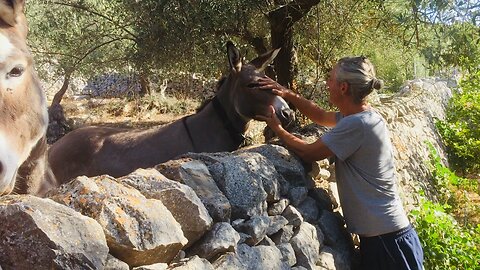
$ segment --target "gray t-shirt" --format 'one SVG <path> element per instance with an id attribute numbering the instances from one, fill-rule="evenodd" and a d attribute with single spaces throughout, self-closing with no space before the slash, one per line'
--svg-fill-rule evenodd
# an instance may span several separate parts
<path id="1" fill-rule="evenodd" d="M 409 223 L 397 191 L 393 153 L 389 133 L 384 120 L 378 113 L 372 110 L 368 110 L 344 117 L 337 113 L 337 125 L 329 132 L 320 138 L 335 155 L 337 186 L 341 204 L 348 229 L 352 232 L 364 236 L 374 236 L 395 231 L 406 227 Z"/>

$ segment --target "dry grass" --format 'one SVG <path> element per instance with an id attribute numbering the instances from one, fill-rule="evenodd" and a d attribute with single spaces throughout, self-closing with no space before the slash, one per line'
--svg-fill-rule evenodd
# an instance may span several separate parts
<path id="1" fill-rule="evenodd" d="M 186 115 L 194 113 L 200 102 L 192 99 L 186 99 L 178 100 L 175 98 L 167 98 L 161 99 L 154 96 L 135 98 L 94 98 L 77 100 L 72 98 L 65 98 L 62 102 L 64 109 L 66 118 L 70 121 L 74 129 L 79 127 L 93 125 L 103 125 L 125 127 L 147 127 L 155 125 L 161 125 L 169 123 Z"/>

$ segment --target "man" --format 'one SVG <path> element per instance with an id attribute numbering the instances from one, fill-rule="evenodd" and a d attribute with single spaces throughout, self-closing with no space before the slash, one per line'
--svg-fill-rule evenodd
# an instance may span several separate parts
<path id="1" fill-rule="evenodd" d="M 272 89 L 273 93 L 292 103 L 298 110 L 317 124 L 333 128 L 315 142 L 309 144 L 283 129 L 273 110 L 270 117 L 259 117 L 274 131 L 284 144 L 306 162 L 311 162 L 333 156 L 335 160 L 338 192 L 348 230 L 360 236 L 361 269 L 369 270 L 382 269 L 423 269 L 423 253 L 417 234 L 411 226 L 403 207 L 397 191 L 394 162 L 389 134 L 384 119 L 370 107 L 366 100 L 367 95 L 374 89 L 380 89 L 384 83 L 376 78 L 374 67 L 366 57 L 347 57 L 340 60 L 330 72 L 327 82 L 330 102 L 338 108 L 339 112 L 325 111 L 314 103 L 290 91 L 269 78 L 259 79 L 259 89 Z"/>

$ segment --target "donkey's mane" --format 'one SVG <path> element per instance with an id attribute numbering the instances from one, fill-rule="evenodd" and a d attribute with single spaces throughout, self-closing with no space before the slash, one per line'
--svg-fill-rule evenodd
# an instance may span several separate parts
<path id="1" fill-rule="evenodd" d="M 196 108 L 196 113 L 200 112 L 201 111 L 205 108 L 208 103 L 210 103 L 215 96 L 216 95 L 208 97 L 207 98 L 203 100 L 199 106 L 199 107 Z M 217 93 L 219 89 L 224 83 L 226 80 L 227 76 L 222 76 L 217 82 L 215 88 L 215 93 Z"/>

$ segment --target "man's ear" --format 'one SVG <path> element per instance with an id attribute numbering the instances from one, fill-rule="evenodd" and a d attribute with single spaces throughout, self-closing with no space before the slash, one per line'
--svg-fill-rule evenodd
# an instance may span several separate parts
<path id="1" fill-rule="evenodd" d="M 340 88 L 342 95 L 350 95 L 349 86 L 350 85 L 346 82 L 341 82 L 340 84 Z"/>

